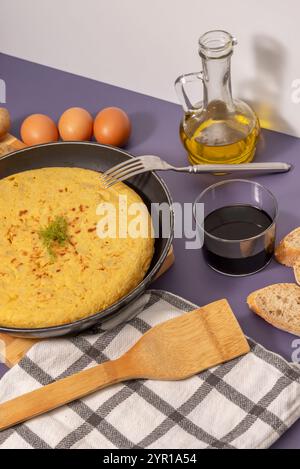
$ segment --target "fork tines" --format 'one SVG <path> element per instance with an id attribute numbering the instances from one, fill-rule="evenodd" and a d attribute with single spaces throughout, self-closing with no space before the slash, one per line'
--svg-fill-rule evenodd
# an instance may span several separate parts
<path id="1" fill-rule="evenodd" d="M 131 158 L 119 164 L 114 166 L 108 170 L 103 173 L 100 177 L 101 182 L 103 187 L 107 189 L 111 187 L 115 184 L 131 177 L 137 175 L 145 171 L 144 165 L 140 158 Z"/>

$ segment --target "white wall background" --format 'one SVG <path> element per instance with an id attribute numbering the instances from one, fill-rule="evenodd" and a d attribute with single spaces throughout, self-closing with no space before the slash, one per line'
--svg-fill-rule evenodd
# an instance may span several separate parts
<path id="1" fill-rule="evenodd" d="M 177 101 L 173 87 L 174 79 L 182 73 L 199 70 L 201 66 L 197 51 L 198 37 L 208 29 L 226 29 L 237 37 L 239 42 L 233 58 L 233 78 L 234 94 L 241 96 L 252 102 L 258 111 L 264 126 L 295 135 L 300 136 L 300 105 L 292 100 L 292 82 L 300 90 L 300 82 L 293 82 L 300 77 L 300 4 L 299 0 L 135 0 L 0 0 L 0 48 L 2 52 L 171 101 Z M 300 102 L 300 92 L 294 91 L 294 100 Z"/>

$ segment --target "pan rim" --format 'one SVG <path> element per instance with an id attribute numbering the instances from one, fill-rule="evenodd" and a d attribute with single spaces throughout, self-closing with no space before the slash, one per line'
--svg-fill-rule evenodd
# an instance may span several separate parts
<path id="1" fill-rule="evenodd" d="M 167 256 L 172 244 L 174 236 L 174 221 L 173 200 L 170 192 L 165 182 L 156 172 L 152 171 L 151 174 L 158 182 L 162 186 L 163 190 L 166 195 L 170 209 L 170 235 L 159 259 L 143 280 L 131 291 L 119 300 L 105 309 L 75 321 L 47 327 L 37 328 L 19 328 L 0 326 L 0 333 L 5 333 L 15 335 L 19 334 L 30 335 L 33 339 L 35 334 L 37 335 L 45 333 L 58 332 L 78 326 L 79 327 L 89 320 L 94 319 L 96 323 L 121 308 L 125 307 L 133 300 L 143 293 L 146 287 L 151 281 L 159 270 Z M 10 157 L 38 148 L 51 146 L 76 145 L 82 146 L 83 145 L 100 147 L 116 151 L 133 159 L 137 157 L 127 151 L 111 145 L 101 144 L 97 142 L 79 141 L 59 141 L 25 147 L 9 153 L 0 158 L 2 160 L 9 159 Z M 66 331 L 65 336 L 71 332 Z"/>

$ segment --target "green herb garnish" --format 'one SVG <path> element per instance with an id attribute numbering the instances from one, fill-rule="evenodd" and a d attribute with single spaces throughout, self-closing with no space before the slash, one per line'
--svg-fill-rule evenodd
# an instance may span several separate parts
<path id="1" fill-rule="evenodd" d="M 69 240 L 68 231 L 68 227 L 67 222 L 65 218 L 61 216 L 57 216 L 49 225 L 39 231 L 39 235 L 50 256 L 52 259 L 56 258 L 56 254 L 53 248 L 56 243 L 62 246 Z"/>

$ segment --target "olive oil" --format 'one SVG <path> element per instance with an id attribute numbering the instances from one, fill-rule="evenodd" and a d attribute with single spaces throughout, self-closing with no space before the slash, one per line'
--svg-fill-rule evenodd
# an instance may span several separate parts
<path id="1" fill-rule="evenodd" d="M 183 75 L 177 78 L 175 86 L 179 99 L 183 106 L 184 114 L 180 129 L 180 137 L 187 151 L 190 164 L 237 164 L 249 162 L 253 159 L 260 130 L 259 121 L 255 113 L 248 104 L 232 96 L 231 79 L 231 59 L 233 52 L 233 48 L 237 43 L 236 39 L 225 31 L 217 30 L 205 33 L 199 40 L 199 53 L 202 60 L 202 71 Z M 192 104 L 188 96 L 187 85 L 193 82 L 203 84 L 202 101 L 196 104 Z"/>
<path id="2" fill-rule="evenodd" d="M 260 131 L 258 120 L 248 119 L 245 115 L 239 114 L 235 114 L 231 119 L 217 119 L 209 118 L 203 122 L 198 122 L 194 115 L 191 116 L 187 115 L 181 124 L 180 129 L 180 136 L 184 146 L 187 151 L 189 160 L 191 164 L 236 164 L 249 162 L 254 158 L 258 138 Z"/>

